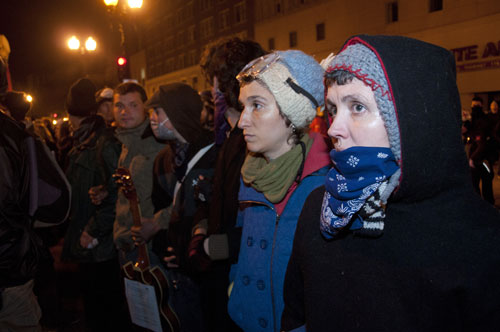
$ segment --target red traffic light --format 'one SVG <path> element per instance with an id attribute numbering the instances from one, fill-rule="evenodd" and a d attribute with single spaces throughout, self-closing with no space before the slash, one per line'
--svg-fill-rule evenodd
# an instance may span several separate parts
<path id="1" fill-rule="evenodd" d="M 119 57 L 117 60 L 117 64 L 120 66 L 125 66 L 127 62 L 127 59 L 124 57 Z"/>

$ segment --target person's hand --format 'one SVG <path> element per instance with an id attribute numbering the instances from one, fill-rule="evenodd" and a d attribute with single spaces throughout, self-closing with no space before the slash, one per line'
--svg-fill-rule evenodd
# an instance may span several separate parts
<path id="1" fill-rule="evenodd" d="M 150 240 L 160 229 L 160 227 L 156 221 L 152 218 L 141 218 L 142 226 L 132 226 L 131 229 L 132 237 L 136 245 L 144 244 Z"/>
<path id="2" fill-rule="evenodd" d="M 102 202 L 109 194 L 107 190 L 104 185 L 99 185 L 97 186 L 91 187 L 88 192 L 90 198 L 92 203 L 95 205 L 100 205 Z"/>
<path id="3" fill-rule="evenodd" d="M 471 168 L 475 168 L 474 161 L 471 159 L 469 159 L 469 165 Z"/>
<path id="4" fill-rule="evenodd" d="M 204 249 L 204 242 L 207 237 L 206 233 L 196 233 L 195 234 L 191 239 L 188 249 L 188 260 L 190 265 L 197 271 L 204 271 L 208 269 L 211 263 L 211 259 L 206 253 Z"/>
<path id="5" fill-rule="evenodd" d="M 83 248 L 90 249 L 92 248 L 91 244 L 95 243 L 96 239 L 88 234 L 86 231 L 83 231 L 80 238 L 80 244 Z"/>
<path id="6" fill-rule="evenodd" d="M 168 268 L 178 268 L 179 266 L 176 261 L 176 256 L 173 247 L 168 247 L 167 250 L 167 254 L 163 259 L 166 264 Z"/>

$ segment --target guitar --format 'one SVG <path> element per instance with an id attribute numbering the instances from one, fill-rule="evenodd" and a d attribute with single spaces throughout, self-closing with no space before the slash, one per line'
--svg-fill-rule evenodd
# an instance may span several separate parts
<path id="1" fill-rule="evenodd" d="M 130 261 L 123 265 L 122 270 L 126 278 L 154 287 L 157 301 L 159 308 L 161 322 L 163 331 L 170 332 L 180 332 L 180 323 L 177 316 L 168 303 L 169 297 L 169 282 L 162 271 L 158 266 L 151 267 L 148 253 L 147 244 L 144 243 L 137 246 L 138 252 L 138 257 L 136 262 Z M 113 175 L 122 192 L 129 201 L 130 209 L 133 219 L 134 226 L 141 227 L 141 215 L 136 190 L 131 177 L 129 170 L 125 168 L 118 168 Z"/>

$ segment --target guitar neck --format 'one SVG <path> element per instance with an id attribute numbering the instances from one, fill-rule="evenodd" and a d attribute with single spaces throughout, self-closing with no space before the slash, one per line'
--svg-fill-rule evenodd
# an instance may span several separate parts
<path id="1" fill-rule="evenodd" d="M 150 263 L 149 256 L 146 243 L 137 245 L 138 252 L 138 256 L 137 261 L 135 264 L 136 267 L 142 270 L 144 270 L 150 267 Z M 142 226 L 140 209 L 137 198 L 129 199 L 130 211 L 132 215 L 133 221 L 134 226 L 138 227 Z"/>

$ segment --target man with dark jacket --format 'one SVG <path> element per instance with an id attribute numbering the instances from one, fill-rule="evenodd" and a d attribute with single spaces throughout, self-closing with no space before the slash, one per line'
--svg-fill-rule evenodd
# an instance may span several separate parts
<path id="1" fill-rule="evenodd" d="M 83 78 L 74 83 L 70 88 L 66 101 L 66 107 L 71 125 L 73 145 L 67 156 L 68 162 L 66 174 L 72 186 L 73 200 L 70 223 L 64 241 L 62 259 L 78 262 L 81 277 L 87 328 L 93 331 L 113 329 L 118 318 L 116 309 L 120 307 L 120 296 L 119 267 L 112 233 L 115 214 L 116 188 L 113 184 L 112 175 L 116 167 L 120 151 L 120 144 L 114 137 L 112 129 L 107 128 L 103 118 L 96 114 L 97 106 L 94 95 L 96 90 L 95 86 L 89 79 Z M 100 185 L 106 187 L 108 195 L 99 205 L 92 204 L 89 194 L 89 189 Z"/>
<path id="2" fill-rule="evenodd" d="M 151 128 L 158 139 L 166 140 L 167 144 L 155 159 L 154 176 L 152 199 L 155 206 L 155 216 L 162 218 L 169 227 L 156 235 L 154 242 L 154 248 L 157 254 L 168 261 L 168 276 L 172 283 L 176 284 L 177 290 L 171 293 L 171 303 L 179 318 L 182 329 L 188 331 L 205 331 L 201 310 L 199 290 L 196 273 L 187 262 L 188 246 L 196 220 L 197 209 L 202 205 L 210 205 L 210 194 L 197 191 L 200 180 L 212 178 L 215 164 L 216 148 L 213 142 L 213 133 L 201 126 L 200 116 L 203 105 L 199 93 L 184 83 L 172 83 L 161 87 L 148 101 L 145 106 L 153 109 L 150 116 Z"/>
<path id="3" fill-rule="evenodd" d="M 5 108 L 4 99 L 7 89 L 6 64 L 0 56 L 0 162 L 1 166 L 0 177 L 0 331 L 18 330 L 29 331 L 38 331 L 41 312 L 36 298 L 33 293 L 33 280 L 42 251 L 42 244 L 33 229 L 33 221 L 37 220 L 49 224 L 56 224 L 62 222 L 66 219 L 69 206 L 70 194 L 64 176 L 55 165 L 55 160 L 47 159 L 42 159 L 44 169 L 60 182 L 61 186 L 53 186 L 49 183 L 45 182 L 43 187 L 39 176 L 47 174 L 38 170 L 37 158 L 45 157 L 50 158 L 37 148 L 37 142 L 18 122 L 3 112 Z"/>
<path id="4" fill-rule="evenodd" d="M 483 110 L 482 99 L 479 97 L 474 97 L 471 104 L 471 122 L 469 130 L 467 134 L 470 138 L 469 157 L 469 164 L 471 172 L 473 185 L 476 192 L 482 196 L 484 200 L 494 205 L 495 201 L 493 193 L 493 183 L 494 173 L 493 166 L 498 158 L 497 145 L 494 134 L 496 122 L 490 114 L 485 114 Z"/>

